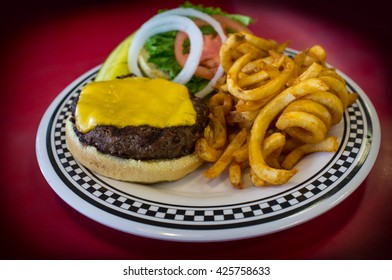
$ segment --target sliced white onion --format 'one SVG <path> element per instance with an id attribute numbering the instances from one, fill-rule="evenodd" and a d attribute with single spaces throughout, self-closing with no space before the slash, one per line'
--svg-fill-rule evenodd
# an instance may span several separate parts
<path id="1" fill-rule="evenodd" d="M 198 18 L 205 21 L 212 26 L 220 37 L 222 44 L 226 40 L 226 36 L 224 32 L 220 23 L 209 15 L 199 11 L 189 8 L 178 8 L 176 9 L 172 9 L 154 16 L 154 18 L 158 18 L 163 17 L 168 15 L 172 15 L 189 16 Z M 216 83 L 220 77 L 225 73 L 223 69 L 220 64 L 214 76 L 204 88 L 195 94 L 195 96 L 202 98 L 206 96 L 215 89 L 213 88 Z M 188 59 L 189 61 L 189 56 Z"/>
<path id="2" fill-rule="evenodd" d="M 151 37 L 157 34 L 169 31 L 178 30 L 187 33 L 192 47 L 188 58 L 182 70 L 172 81 L 177 83 L 186 84 L 191 79 L 199 64 L 203 48 L 203 37 L 201 31 L 193 21 L 186 17 L 174 15 L 159 17 L 154 17 L 141 26 L 135 35 L 128 51 L 128 65 L 130 72 L 138 76 L 142 76 L 138 63 L 138 56 L 146 41 Z"/>
<path id="3" fill-rule="evenodd" d="M 190 8 L 178 8 L 163 12 L 153 17 L 148 21 L 142 25 L 140 29 L 136 33 L 128 52 L 128 65 L 130 72 L 138 76 L 142 76 L 138 63 L 138 56 L 145 43 L 151 36 L 168 31 L 176 30 L 186 32 L 189 38 L 191 46 L 190 53 L 184 66 L 180 73 L 172 81 L 177 83 L 185 84 L 192 78 L 199 64 L 204 44 L 202 33 L 195 23 L 187 17 L 194 17 L 205 21 L 212 26 L 220 37 L 222 42 L 226 41 L 226 36 L 219 22 L 207 14 Z M 224 74 L 223 69 L 220 64 L 214 76 L 209 82 L 206 87 L 195 94 L 198 97 L 203 98 L 211 92 L 218 79 Z"/>

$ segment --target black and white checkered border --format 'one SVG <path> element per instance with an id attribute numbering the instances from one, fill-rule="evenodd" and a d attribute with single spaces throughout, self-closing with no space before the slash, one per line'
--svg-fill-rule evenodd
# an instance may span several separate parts
<path id="1" fill-rule="evenodd" d="M 65 127 L 64 122 L 70 113 L 69 108 L 72 101 L 77 95 L 83 85 L 90 81 L 89 79 L 73 90 L 60 106 L 57 114 L 53 122 L 53 132 L 51 136 L 54 144 L 53 155 L 60 163 L 60 168 L 72 181 L 72 185 L 78 189 L 79 195 L 86 195 L 95 201 L 96 205 L 104 207 L 131 219 L 136 216 L 145 220 L 151 219 L 165 221 L 194 223 L 219 222 L 240 222 L 245 219 L 254 218 L 262 219 L 281 212 L 283 210 L 288 210 L 325 193 L 327 188 L 333 188 L 343 175 L 351 168 L 359 153 L 365 136 L 365 129 L 363 115 L 357 102 L 348 108 L 345 116 L 348 127 L 347 142 L 340 155 L 328 169 L 313 181 L 290 193 L 265 200 L 241 205 L 220 207 L 221 206 L 200 208 L 187 206 L 163 204 L 156 202 L 147 201 L 127 195 L 121 192 L 106 186 L 76 162 L 68 150 L 65 143 Z"/>

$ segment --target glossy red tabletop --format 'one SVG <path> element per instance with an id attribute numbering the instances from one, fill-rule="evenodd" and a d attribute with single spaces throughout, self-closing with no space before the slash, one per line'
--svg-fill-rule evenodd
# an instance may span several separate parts
<path id="1" fill-rule="evenodd" d="M 1 144 L 2 149 L 0 205 L 1 228 L 0 233 L 2 242 L 0 253 L 2 259 L 392 259 L 392 163 L 391 140 L 392 121 L 391 72 L 386 40 L 389 35 L 387 12 L 373 0 L 372 6 L 361 6 L 361 1 L 355 1 L 357 6 L 342 5 L 337 1 L 328 1 L 317 7 L 310 1 L 287 4 L 262 4 L 268 1 L 227 1 L 202 1 L 220 7 L 229 12 L 249 15 L 257 21 L 250 27 L 257 35 L 282 42 L 289 39 L 291 48 L 303 49 L 318 43 L 325 48 L 328 55 L 327 62 L 341 70 L 350 77 L 364 90 L 376 109 L 380 120 L 382 135 L 380 151 L 374 166 L 365 180 L 348 198 L 327 212 L 303 224 L 280 232 L 253 238 L 226 242 L 196 243 L 163 241 L 136 236 L 107 227 L 89 219 L 72 208 L 54 192 L 42 174 L 36 158 L 35 142 L 38 126 L 44 113 L 53 100 L 65 87 L 87 71 L 102 63 L 111 50 L 123 39 L 161 8 L 174 8 L 183 1 L 140 1 L 136 4 L 131 1 L 86 1 L 72 1 L 55 6 L 54 1 L 37 1 L 33 4 L 12 4 L 9 10 L 3 10 L 1 22 L 3 34 L 1 48 Z"/>

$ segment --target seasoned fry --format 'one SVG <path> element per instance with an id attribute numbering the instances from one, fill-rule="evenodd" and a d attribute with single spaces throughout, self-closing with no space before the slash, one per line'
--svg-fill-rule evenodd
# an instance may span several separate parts
<path id="1" fill-rule="evenodd" d="M 293 68 L 291 76 L 289 79 L 288 83 L 287 81 L 287 86 L 292 86 L 294 83 L 297 77 L 300 75 L 301 71 L 303 71 L 302 66 L 304 62 L 306 57 L 306 53 L 304 52 L 300 52 L 294 57 L 293 62 Z"/>
<path id="2" fill-rule="evenodd" d="M 290 111 L 292 112 L 284 112 L 278 119 L 276 123 L 276 127 L 281 130 L 286 132 L 292 137 L 301 141 L 305 143 L 316 143 L 322 141 L 325 137 L 327 132 L 327 128 L 320 118 L 316 116 L 306 112 Z"/>
<path id="3" fill-rule="evenodd" d="M 195 146 L 195 150 L 199 157 L 203 159 L 204 161 L 209 162 L 216 162 L 219 158 L 223 152 L 223 149 L 215 149 L 210 146 L 205 138 L 199 138 L 196 142 Z"/>
<path id="4" fill-rule="evenodd" d="M 208 178 L 214 178 L 220 175 L 228 165 L 229 165 L 233 158 L 233 152 L 241 147 L 245 142 L 247 138 L 248 133 L 248 129 L 242 129 L 229 143 L 228 145 L 222 154 L 216 162 L 208 169 L 204 172 L 204 175 Z"/>
<path id="5" fill-rule="evenodd" d="M 244 73 L 249 74 L 256 73 L 262 70 L 266 64 L 265 59 L 266 58 L 260 58 L 252 61 L 251 61 L 243 67 L 241 71 Z"/>
<path id="6" fill-rule="evenodd" d="M 258 113 L 258 111 L 256 110 L 252 111 L 247 111 L 241 112 L 235 111 L 231 112 L 231 117 L 233 121 L 238 123 L 246 121 L 253 121 L 256 117 Z"/>
<path id="7" fill-rule="evenodd" d="M 357 101 L 358 97 L 358 94 L 354 93 L 349 93 L 348 98 L 348 106 L 350 106 Z"/>
<path id="8" fill-rule="evenodd" d="M 260 49 L 246 42 L 241 44 L 240 43 L 237 47 L 237 50 L 243 54 L 251 53 L 255 53 L 257 57 L 262 57 L 267 55 L 268 54 L 267 52 Z"/>
<path id="9" fill-rule="evenodd" d="M 253 185 L 255 186 L 262 187 L 260 186 L 265 186 L 266 184 L 266 182 L 258 177 L 257 175 L 251 167 L 250 169 L 250 177 Z"/>
<path id="10" fill-rule="evenodd" d="M 233 152 L 233 159 L 238 163 L 244 162 L 248 160 L 248 146 L 247 142 L 238 149 Z"/>
<path id="11" fill-rule="evenodd" d="M 214 108 L 220 106 L 222 106 L 223 112 L 225 116 L 227 116 L 231 110 L 233 105 L 233 97 L 229 94 L 222 92 L 218 92 L 217 94 L 213 95 L 210 99 L 208 104 L 209 108 Z"/>
<path id="12" fill-rule="evenodd" d="M 226 73 L 228 72 L 232 65 L 234 60 L 235 52 L 239 52 L 235 49 L 241 44 L 244 43 L 246 39 L 244 35 L 239 33 L 235 33 L 231 35 L 230 35 L 222 46 L 220 50 L 220 60 L 222 67 Z"/>
<path id="13" fill-rule="evenodd" d="M 283 162 L 282 163 L 282 167 L 286 169 L 291 169 L 305 156 L 311 153 L 318 152 L 336 152 L 338 148 L 338 143 L 336 137 L 332 136 L 331 136 L 318 143 L 310 144 L 305 144 L 295 149 L 287 155 Z"/>
<path id="14" fill-rule="evenodd" d="M 251 75 L 246 76 L 238 80 L 238 83 L 239 87 L 243 88 L 252 86 L 253 85 L 257 84 L 264 81 L 268 79 L 269 77 L 268 73 L 266 71 L 262 70 Z"/>
<path id="15" fill-rule="evenodd" d="M 339 98 L 335 95 L 331 93 L 327 92 L 316 92 L 305 96 L 301 99 L 306 100 L 310 100 L 315 102 L 323 106 L 330 112 L 331 116 L 331 126 L 335 125 L 340 122 L 343 116 L 344 108 L 343 109 L 343 104 Z"/>
<path id="16" fill-rule="evenodd" d="M 220 122 L 222 127 L 225 127 L 226 125 L 226 116 L 224 111 L 224 107 L 222 106 L 213 106 L 215 107 L 211 107 L 211 110 L 210 108 L 211 114 L 217 119 L 215 120 Z"/>
<path id="17" fill-rule="evenodd" d="M 322 76 L 324 77 L 320 77 L 328 86 L 333 93 L 336 93 L 341 101 L 343 105 L 343 108 L 345 109 L 347 108 L 349 99 L 348 95 L 348 91 L 347 91 L 344 83 L 333 77 L 329 76 Z"/>
<path id="18" fill-rule="evenodd" d="M 281 152 L 282 156 L 284 154 L 286 155 L 293 150 L 298 147 L 304 144 L 304 143 L 294 138 L 290 137 L 288 137 L 285 142 L 285 146 L 283 148 Z"/>
<path id="19" fill-rule="evenodd" d="M 304 99 L 300 99 L 293 102 L 286 107 L 283 112 L 294 112 L 292 111 L 306 112 L 313 115 L 318 117 L 325 125 L 328 129 L 329 129 L 331 125 L 332 119 L 331 113 L 322 105 L 316 102 L 309 100 Z"/>
<path id="20" fill-rule="evenodd" d="M 215 149 L 219 149 L 225 146 L 226 145 L 227 137 L 225 124 L 220 121 L 218 117 L 217 118 L 214 114 L 210 114 L 209 116 L 210 120 L 209 125 L 205 128 L 204 135 L 204 136 L 207 140 L 209 145 Z"/>
<path id="21" fill-rule="evenodd" d="M 319 77 L 320 73 L 323 71 L 323 67 L 319 64 L 315 62 L 313 62 L 303 73 L 294 80 L 293 84 L 297 84 L 297 83 L 305 80 L 311 78 L 315 78 Z"/>
<path id="22" fill-rule="evenodd" d="M 246 41 L 250 43 L 252 45 L 259 49 L 267 51 L 277 49 L 279 48 L 279 46 L 276 41 L 271 40 L 267 40 L 263 38 L 259 37 L 249 33 L 242 32 L 245 36 Z"/>
<path id="23" fill-rule="evenodd" d="M 275 96 L 270 96 L 270 97 L 262 99 L 251 101 L 247 101 L 241 100 L 236 104 L 235 108 L 237 112 L 256 111 L 260 110 L 263 107 Z"/>
<path id="24" fill-rule="evenodd" d="M 335 69 L 331 68 L 326 68 L 324 67 L 322 72 L 320 73 L 320 77 L 323 76 L 330 76 L 335 78 L 342 82 L 344 84 L 346 83 L 342 76 L 341 76 L 337 73 Z"/>
<path id="25" fill-rule="evenodd" d="M 266 98 L 270 97 L 269 96 L 277 94 L 283 87 L 288 80 L 291 72 L 293 68 L 293 63 L 291 59 L 287 57 L 285 59 L 285 67 L 281 74 L 277 77 L 271 80 L 265 84 L 259 87 L 252 89 L 244 89 L 239 86 L 238 74 L 245 65 L 254 58 L 254 54 L 250 53 L 243 56 L 236 61 L 234 63 L 227 74 L 227 83 L 229 92 L 238 98 L 245 100 L 256 100 Z"/>
<path id="26" fill-rule="evenodd" d="M 242 171 L 241 164 L 238 163 L 238 162 L 234 160 L 230 163 L 229 168 L 229 179 L 232 185 L 237 188 L 241 188 L 243 187 L 242 176 Z"/>
<path id="27" fill-rule="evenodd" d="M 285 146 L 286 142 L 286 138 L 282 133 L 276 132 L 266 138 L 265 139 L 263 143 L 263 154 L 265 158 L 266 163 L 270 166 L 276 168 L 280 168 L 279 157 L 284 146 Z"/>
<path id="28" fill-rule="evenodd" d="M 311 57 L 315 58 L 318 61 L 323 64 L 325 63 L 326 57 L 327 56 L 326 52 L 323 47 L 322 47 L 319 45 L 314 45 L 316 46 L 312 46 L 307 52 L 307 54 Z"/>

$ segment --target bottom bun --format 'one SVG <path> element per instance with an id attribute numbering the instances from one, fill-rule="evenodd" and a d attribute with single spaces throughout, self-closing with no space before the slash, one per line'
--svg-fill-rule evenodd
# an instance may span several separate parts
<path id="1" fill-rule="evenodd" d="M 69 117 L 66 121 L 66 140 L 67 148 L 76 160 L 92 171 L 104 176 L 118 180 L 143 183 L 155 183 L 165 181 L 174 181 L 182 178 L 199 167 L 204 161 L 195 153 L 175 159 L 142 161 L 143 160 L 126 159 L 104 154 L 98 151 L 95 147 L 82 144 L 74 131 L 74 124 Z"/>

